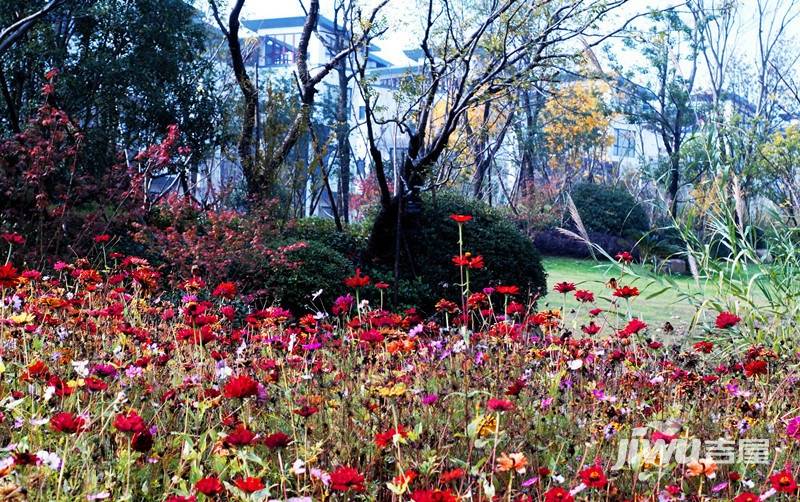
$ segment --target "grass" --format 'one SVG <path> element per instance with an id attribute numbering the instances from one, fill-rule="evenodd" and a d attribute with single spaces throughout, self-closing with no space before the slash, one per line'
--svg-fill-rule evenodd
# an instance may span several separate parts
<path id="1" fill-rule="evenodd" d="M 670 289 L 664 291 L 664 285 L 633 279 L 627 281 L 620 277 L 616 268 L 612 265 L 598 261 L 559 257 L 543 257 L 543 264 L 548 274 L 548 283 L 551 289 L 554 283 L 565 281 L 574 282 L 579 289 L 587 289 L 595 293 L 597 305 L 602 308 L 607 307 L 612 299 L 611 290 L 606 285 L 611 278 L 617 279 L 620 283 L 638 287 L 641 295 L 631 301 L 634 309 L 645 322 L 659 326 L 668 321 L 676 328 L 687 328 L 696 312 L 695 308 L 676 290 Z M 563 302 L 562 295 L 551 291 L 544 300 L 543 308 L 560 308 Z M 698 287 L 690 276 L 673 276 L 677 284 L 686 291 L 697 291 Z M 568 295 L 566 305 L 568 309 L 577 308 L 579 304 L 572 295 Z M 634 265 L 634 269 L 642 266 Z"/>

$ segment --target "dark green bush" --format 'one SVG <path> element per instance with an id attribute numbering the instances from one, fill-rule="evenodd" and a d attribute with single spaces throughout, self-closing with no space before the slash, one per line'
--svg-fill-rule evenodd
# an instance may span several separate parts
<path id="1" fill-rule="evenodd" d="M 409 214 L 405 221 L 400 263 L 402 277 L 410 279 L 419 278 L 428 288 L 420 292 L 410 282 L 408 290 L 425 296 L 417 300 L 417 306 L 428 310 L 440 297 L 455 298 L 459 296 L 459 270 L 452 262 L 452 258 L 458 254 L 458 225 L 449 218 L 452 213 L 473 215 L 473 220 L 464 225 L 464 250 L 484 257 L 485 269 L 470 271 L 471 290 L 475 291 L 487 286 L 501 284 L 515 284 L 525 291 L 546 291 L 546 278 L 538 252 L 531 241 L 500 212 L 482 203 L 452 194 L 442 193 L 435 197 L 424 195 L 418 212 Z M 394 246 L 394 224 L 382 226 L 380 234 L 371 236 L 370 256 L 372 266 L 390 270 Z M 384 215 L 387 221 L 392 221 L 392 217 Z"/>
<path id="2" fill-rule="evenodd" d="M 357 260 L 365 245 L 366 241 L 360 224 L 352 224 L 346 227 L 343 232 L 337 231 L 335 223 L 332 219 L 326 219 L 314 217 L 292 221 L 284 231 L 284 236 L 289 239 L 306 240 L 313 240 L 324 244 L 332 248 L 351 260 Z"/>
<path id="3" fill-rule="evenodd" d="M 272 268 L 266 275 L 265 287 L 270 298 L 297 314 L 308 312 L 310 308 L 312 295 L 321 289 L 322 293 L 314 303 L 318 307 L 324 305 L 328 309 L 335 297 L 344 292 L 343 279 L 353 273 L 353 265 L 346 257 L 331 247 L 313 240 L 299 240 L 307 244 L 303 247 L 286 253 L 287 260 L 291 263 L 300 264 L 295 267 L 289 266 Z M 286 246 L 294 242 L 286 241 L 275 245 Z"/>
<path id="4" fill-rule="evenodd" d="M 640 204 L 636 201 L 626 189 L 606 185 L 591 183 L 581 183 L 574 186 L 571 192 L 571 196 L 582 220 L 587 230 L 635 240 L 649 230 L 648 218 Z"/>

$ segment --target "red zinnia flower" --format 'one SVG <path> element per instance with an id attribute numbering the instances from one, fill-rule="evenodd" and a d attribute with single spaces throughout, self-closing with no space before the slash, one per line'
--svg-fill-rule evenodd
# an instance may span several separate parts
<path id="1" fill-rule="evenodd" d="M 282 448 L 288 446 L 291 442 L 291 437 L 281 432 L 276 432 L 265 437 L 263 441 L 264 445 L 272 449 Z"/>
<path id="2" fill-rule="evenodd" d="M 494 398 L 490 398 L 487 402 L 487 407 L 492 411 L 510 411 L 514 409 L 514 404 L 510 401 L 499 399 Z"/>
<path id="3" fill-rule="evenodd" d="M 113 422 L 114 427 L 121 432 L 130 433 L 135 433 L 142 432 L 147 427 L 141 416 L 140 417 L 136 411 L 131 410 L 126 414 L 121 413 L 116 416 Z"/>
<path id="4" fill-rule="evenodd" d="M 779 492 L 786 493 L 794 493 L 798 486 L 791 473 L 788 469 L 786 469 L 771 476 L 769 479 L 774 489 Z"/>
<path id="5" fill-rule="evenodd" d="M 707 354 L 713 350 L 714 344 L 708 341 L 701 341 L 694 344 L 693 347 L 695 351 Z"/>
<path id="6" fill-rule="evenodd" d="M 570 282 L 561 282 L 554 285 L 554 290 L 560 293 L 565 294 L 576 290 L 575 284 Z"/>
<path id="7" fill-rule="evenodd" d="M 631 253 L 627 251 L 623 251 L 623 252 L 618 253 L 615 257 L 619 262 L 628 263 L 632 262 L 633 258 L 632 254 Z"/>
<path id="8" fill-rule="evenodd" d="M 439 483 L 443 485 L 455 480 L 462 478 L 466 472 L 460 468 L 456 468 L 451 470 L 443 472 L 440 476 Z"/>
<path id="9" fill-rule="evenodd" d="M 462 224 L 470 221 L 474 218 L 470 215 L 451 214 L 449 218 L 457 223 Z"/>
<path id="10" fill-rule="evenodd" d="M 594 321 L 590 321 L 589 325 L 585 325 L 581 326 L 581 330 L 588 335 L 592 335 L 596 334 L 601 330 L 601 326 L 597 325 Z"/>
<path id="11" fill-rule="evenodd" d="M 86 421 L 81 417 L 76 416 L 69 412 L 61 412 L 54 415 L 50 420 L 50 426 L 52 430 L 59 432 L 70 434 L 76 433 L 82 431 Z"/>
<path id="12" fill-rule="evenodd" d="M 223 441 L 227 445 L 236 447 L 241 446 L 246 446 L 252 444 L 256 436 L 256 434 L 248 429 L 243 424 L 239 424 L 232 432 L 225 437 Z"/>
<path id="13" fill-rule="evenodd" d="M 382 433 L 376 434 L 375 439 L 376 444 L 379 448 L 383 448 L 387 446 L 392 442 L 395 435 L 398 435 L 404 438 L 407 437 L 408 431 L 404 425 L 400 424 L 396 429 L 392 428 Z"/>
<path id="14" fill-rule="evenodd" d="M 244 398 L 255 395 L 258 389 L 258 383 L 250 377 L 246 375 L 232 377 L 225 385 L 223 391 L 225 398 Z"/>
<path id="15" fill-rule="evenodd" d="M 375 288 L 376 288 L 380 290 L 385 289 L 387 289 L 391 286 L 387 283 L 383 282 L 379 282 L 375 284 Z"/>
<path id="16" fill-rule="evenodd" d="M 755 360 L 747 363 L 744 367 L 744 372 L 747 377 L 750 377 L 760 375 L 767 374 L 768 370 L 768 365 L 766 361 L 762 360 Z"/>
<path id="17" fill-rule="evenodd" d="M 152 447 L 154 442 L 152 434 L 147 430 L 143 430 L 142 432 L 138 432 L 134 434 L 131 438 L 131 446 L 133 450 L 142 453 L 149 451 Z"/>
<path id="18" fill-rule="evenodd" d="M 21 246 L 25 244 L 26 240 L 23 236 L 17 233 L 6 233 L 0 234 L 0 239 L 5 240 L 7 243 Z"/>
<path id="19" fill-rule="evenodd" d="M 93 241 L 98 244 L 110 242 L 111 236 L 107 234 L 99 234 L 101 235 L 96 235 L 93 237 Z"/>
<path id="20" fill-rule="evenodd" d="M 575 298 L 579 301 L 585 303 L 589 303 L 594 302 L 595 298 L 594 299 L 594 295 L 591 291 L 585 290 L 577 290 L 575 293 Z"/>
<path id="21" fill-rule="evenodd" d="M 18 272 L 16 268 L 10 264 L 0 265 L 0 288 L 10 288 L 15 286 L 17 282 L 18 278 Z"/>
<path id="22" fill-rule="evenodd" d="M 205 495 L 210 497 L 222 494 L 224 491 L 224 487 L 220 480 L 214 477 L 207 477 L 201 479 L 195 484 L 195 488 L 201 493 Z"/>
<path id="23" fill-rule="evenodd" d="M 233 298 L 237 292 L 237 288 L 235 283 L 231 282 L 222 282 L 213 290 L 212 295 L 216 297 L 221 297 L 229 299 Z"/>
<path id="24" fill-rule="evenodd" d="M 344 283 L 347 287 L 356 289 L 368 286 L 370 283 L 370 277 L 365 275 L 361 275 L 361 271 L 360 268 L 356 268 L 355 275 L 347 278 L 344 281 Z"/>
<path id="25" fill-rule="evenodd" d="M 265 487 L 264 483 L 259 478 L 253 477 L 239 477 L 234 479 L 235 486 L 244 492 L 249 494 L 264 489 Z"/>
<path id="26" fill-rule="evenodd" d="M 569 492 L 563 488 L 559 487 L 553 487 L 545 493 L 545 502 L 573 502 L 574 500 L 573 496 Z"/>
<path id="27" fill-rule="evenodd" d="M 305 405 L 295 410 L 294 409 L 294 413 L 304 418 L 307 418 L 315 414 L 319 411 L 317 407 Z"/>
<path id="28" fill-rule="evenodd" d="M 330 477 L 331 489 L 335 491 L 346 492 L 350 491 L 361 492 L 365 491 L 365 486 L 364 484 L 365 478 L 354 468 L 342 466 L 330 473 Z"/>
<path id="29" fill-rule="evenodd" d="M 615 289 L 613 296 L 625 299 L 628 299 L 639 295 L 639 290 L 635 287 L 631 287 L 626 285 Z"/>
<path id="30" fill-rule="evenodd" d="M 723 311 L 718 314 L 716 318 L 715 324 L 717 328 L 721 329 L 725 329 L 730 328 L 738 324 L 741 320 L 741 318 L 732 313 L 727 311 Z"/>
<path id="31" fill-rule="evenodd" d="M 759 496 L 751 492 L 746 492 L 736 496 L 733 500 L 733 502 L 758 502 L 761 500 Z"/>
<path id="32" fill-rule="evenodd" d="M 496 287 L 495 290 L 497 293 L 507 295 L 515 295 L 519 294 L 519 287 L 515 285 L 505 286 L 501 285 Z"/>
<path id="33" fill-rule="evenodd" d="M 592 466 L 580 472 L 579 475 L 582 481 L 587 487 L 594 488 L 603 488 L 607 482 L 607 478 L 601 469 L 597 466 Z"/>
<path id="34" fill-rule="evenodd" d="M 415 502 L 457 502 L 458 498 L 449 490 L 440 490 L 416 490 L 410 494 L 411 500 Z"/>

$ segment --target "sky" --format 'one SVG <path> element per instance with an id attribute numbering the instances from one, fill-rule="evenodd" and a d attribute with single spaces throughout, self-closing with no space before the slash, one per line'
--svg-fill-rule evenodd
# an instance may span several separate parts
<path id="1" fill-rule="evenodd" d="M 422 2 L 418 0 L 390 0 L 384 11 L 385 19 L 389 28 L 384 36 L 374 43 L 380 48 L 379 56 L 397 65 L 405 65 L 410 63 L 403 53 L 404 49 L 417 48 Z M 738 0 L 739 8 L 739 32 L 736 41 L 735 53 L 751 59 L 756 56 L 758 50 L 757 39 L 756 6 L 758 0 Z M 299 16 L 305 15 L 300 0 L 246 0 L 242 17 L 246 19 Z M 683 2 L 676 0 L 631 0 L 606 18 L 598 31 L 613 30 L 627 19 L 652 9 L 663 9 Z M 759 0 L 772 8 L 782 2 L 786 5 L 795 4 L 792 8 L 800 14 L 800 0 Z M 793 23 L 789 35 L 800 48 L 800 16 Z M 332 19 L 334 0 L 321 0 L 321 14 Z M 701 70 L 698 80 L 701 88 L 706 79 Z M 623 58 L 630 58 L 635 56 L 618 51 Z M 712 1 L 720 2 L 726 0 L 704 0 L 708 3 Z M 364 0 L 367 5 L 376 0 Z"/>

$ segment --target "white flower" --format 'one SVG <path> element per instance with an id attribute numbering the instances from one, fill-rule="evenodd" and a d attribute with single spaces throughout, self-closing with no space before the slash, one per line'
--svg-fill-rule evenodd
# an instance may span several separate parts
<path id="1" fill-rule="evenodd" d="M 305 466 L 305 462 L 300 459 L 296 459 L 291 468 L 290 471 L 294 474 L 298 476 L 304 474 L 306 471 Z"/>
<path id="2" fill-rule="evenodd" d="M 60 470 L 61 464 L 61 459 L 56 453 L 52 453 L 44 450 L 40 450 L 36 452 L 36 456 L 43 464 L 51 469 L 56 471 Z"/>
<path id="3" fill-rule="evenodd" d="M 54 386 L 48 386 L 45 390 L 43 397 L 44 401 L 49 401 L 53 396 L 56 390 Z"/>
<path id="4" fill-rule="evenodd" d="M 79 377 L 85 378 L 89 375 L 88 360 L 83 360 L 79 361 L 72 361 L 71 364 L 74 370 Z"/>
<path id="5" fill-rule="evenodd" d="M 568 366 L 571 370 L 577 370 L 583 367 L 583 361 L 580 359 L 577 359 L 569 361 Z"/>

